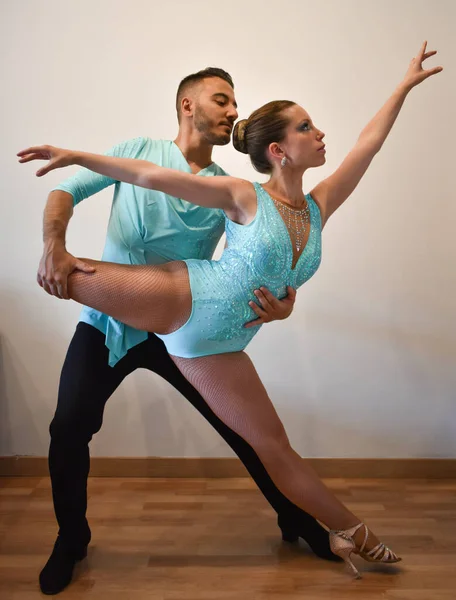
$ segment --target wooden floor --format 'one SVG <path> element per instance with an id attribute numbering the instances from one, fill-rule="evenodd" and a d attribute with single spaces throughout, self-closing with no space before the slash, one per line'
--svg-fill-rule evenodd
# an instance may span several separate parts
<path id="1" fill-rule="evenodd" d="M 250 479 L 122 479 L 90 478 L 89 483 L 89 514 L 93 538 L 87 559 L 78 565 L 73 583 L 59 596 L 63 599 L 132 600 L 312 600 L 317 599 L 456 600 L 456 480 L 327 480 L 328 486 L 355 512 L 367 521 L 381 538 L 404 558 L 398 567 L 381 568 L 356 559 L 365 576 L 359 581 L 352 580 L 342 566 L 317 559 L 302 541 L 297 547 L 281 543 L 274 514 Z M 49 482 L 46 478 L 0 478 L 0 600 L 30 600 L 42 597 L 36 578 L 52 548 L 56 533 Z"/>

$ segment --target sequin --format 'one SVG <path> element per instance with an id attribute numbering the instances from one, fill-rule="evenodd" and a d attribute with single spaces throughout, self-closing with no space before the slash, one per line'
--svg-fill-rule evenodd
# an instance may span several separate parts
<path id="1" fill-rule="evenodd" d="M 321 260 L 321 219 L 318 207 L 310 195 L 306 196 L 309 209 L 310 230 L 306 244 L 293 269 L 293 245 L 287 228 L 272 199 L 259 183 L 254 183 L 258 201 L 256 218 L 248 225 L 239 225 L 226 218 L 225 225 L 228 245 L 219 261 L 190 259 L 185 261 L 188 267 L 193 301 L 191 314 L 187 323 L 174 333 L 162 337 L 170 354 L 182 357 L 193 357 L 243 350 L 259 330 L 261 326 L 245 329 L 244 324 L 258 317 L 247 303 L 256 300 L 253 291 L 265 285 L 278 299 L 287 296 L 286 287 L 291 286 L 297 289 L 317 271 Z"/>

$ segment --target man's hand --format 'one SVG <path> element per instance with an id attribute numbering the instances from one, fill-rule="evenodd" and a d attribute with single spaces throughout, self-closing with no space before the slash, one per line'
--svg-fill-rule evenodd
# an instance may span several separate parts
<path id="1" fill-rule="evenodd" d="M 273 321 L 278 320 L 282 320 L 288 318 L 292 313 L 296 297 L 296 290 L 288 285 L 287 290 L 288 295 L 282 300 L 277 299 L 267 288 L 262 287 L 254 292 L 257 299 L 261 306 L 252 301 L 248 303 L 258 317 L 258 318 L 245 324 L 244 327 L 249 328 Z"/>
<path id="2" fill-rule="evenodd" d="M 94 272 L 95 268 L 87 264 L 68 253 L 63 245 L 55 245 L 49 242 L 45 247 L 39 266 L 37 277 L 38 284 L 49 294 L 57 297 L 61 299 L 69 299 L 67 285 L 68 281 L 68 277 L 73 271 L 78 270 L 88 273 Z"/>

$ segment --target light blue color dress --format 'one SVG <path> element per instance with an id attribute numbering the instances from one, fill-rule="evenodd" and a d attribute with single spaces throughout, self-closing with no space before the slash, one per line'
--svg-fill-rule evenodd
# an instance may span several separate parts
<path id="1" fill-rule="evenodd" d="M 306 195 L 309 211 L 310 230 L 307 243 L 293 270 L 293 247 L 287 228 L 272 199 L 259 183 L 254 183 L 257 196 L 257 211 L 254 220 L 247 225 L 236 224 L 225 216 L 225 227 L 228 245 L 219 261 L 209 260 L 185 260 L 188 268 L 192 297 L 192 310 L 188 321 L 173 333 L 159 336 L 164 342 L 170 355 L 189 358 L 243 350 L 259 330 L 260 326 L 245 329 L 244 324 L 257 317 L 247 302 L 255 299 L 253 291 L 264 286 L 279 299 L 287 296 L 286 287 L 291 286 L 296 289 L 308 280 L 318 269 L 321 259 L 321 218 L 319 208 L 310 194 Z"/>

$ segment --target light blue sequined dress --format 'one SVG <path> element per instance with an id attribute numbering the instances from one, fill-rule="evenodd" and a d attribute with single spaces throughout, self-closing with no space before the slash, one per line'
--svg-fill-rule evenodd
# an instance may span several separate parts
<path id="1" fill-rule="evenodd" d="M 243 324 L 257 317 L 247 302 L 255 299 L 253 291 L 262 286 L 267 287 L 278 299 L 287 296 L 286 287 L 291 286 L 296 289 L 309 279 L 318 269 L 321 259 L 321 219 L 319 209 L 310 194 L 306 195 L 309 210 L 310 230 L 307 243 L 293 270 L 293 248 L 287 228 L 272 199 L 259 183 L 254 183 L 257 199 L 257 212 L 253 221 L 247 225 L 239 225 L 227 218 L 225 225 L 228 246 L 219 261 L 190 259 L 185 261 L 188 268 L 192 297 L 192 310 L 188 321 L 176 331 L 167 335 L 159 335 L 171 355 L 188 358 L 239 351 L 244 349 L 259 330 L 260 326 L 246 329 Z"/>

